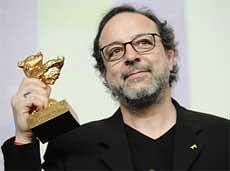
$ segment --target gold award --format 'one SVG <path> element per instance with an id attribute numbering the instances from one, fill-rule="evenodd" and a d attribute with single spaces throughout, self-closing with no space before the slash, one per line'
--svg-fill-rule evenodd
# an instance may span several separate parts
<path id="1" fill-rule="evenodd" d="M 59 101 L 59 102 L 53 99 L 49 99 L 48 107 L 42 110 L 37 111 L 36 108 L 32 109 L 29 116 L 27 121 L 29 127 L 34 133 L 37 138 L 43 143 L 48 141 L 54 138 L 79 126 L 78 122 L 78 118 L 74 111 L 71 107 L 66 100 Z M 60 56 L 47 61 L 48 62 L 43 63 L 43 55 L 40 51 L 37 54 L 26 57 L 24 60 L 18 62 L 18 67 L 22 68 L 27 78 L 35 78 L 40 80 L 46 84 L 53 85 L 58 78 L 59 78 L 60 72 L 64 64 L 64 57 Z"/>

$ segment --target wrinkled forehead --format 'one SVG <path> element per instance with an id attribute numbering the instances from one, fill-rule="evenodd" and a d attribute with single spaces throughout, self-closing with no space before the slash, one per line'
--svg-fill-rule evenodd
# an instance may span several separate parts
<path id="1" fill-rule="evenodd" d="M 132 40 L 135 36 L 144 33 L 158 33 L 158 29 L 157 26 L 154 21 L 153 21 L 147 17 L 142 14 L 130 12 L 124 12 L 116 15 L 109 20 L 104 27 L 101 33 L 100 40 L 99 38 L 99 43 L 100 47 L 102 47 L 115 41 L 124 42 Z"/>

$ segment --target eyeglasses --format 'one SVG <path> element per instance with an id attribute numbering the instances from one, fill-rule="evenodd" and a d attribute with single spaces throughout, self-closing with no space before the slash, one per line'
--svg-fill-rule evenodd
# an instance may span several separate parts
<path id="1" fill-rule="evenodd" d="M 160 35 L 156 33 L 144 33 L 146 34 L 141 34 L 137 36 L 132 40 L 128 42 L 123 43 L 119 42 L 114 42 L 101 48 L 100 50 L 105 60 L 109 62 L 115 61 L 120 59 L 125 55 L 126 51 L 126 45 L 129 44 L 131 45 L 134 50 L 140 54 L 151 51 L 153 49 L 154 49 L 156 42 L 156 36 L 160 37 Z"/>

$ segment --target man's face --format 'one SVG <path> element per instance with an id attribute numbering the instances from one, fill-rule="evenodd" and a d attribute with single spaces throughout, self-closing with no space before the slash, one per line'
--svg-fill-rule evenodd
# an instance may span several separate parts
<path id="1" fill-rule="evenodd" d="M 108 85 L 112 92 L 121 102 L 125 97 L 125 99 L 136 100 L 141 99 L 145 97 L 155 95 L 153 96 L 159 95 L 159 91 L 164 91 L 161 89 L 169 88 L 168 80 L 169 80 L 170 71 L 173 67 L 174 59 L 174 55 L 173 51 L 165 51 L 162 43 L 160 38 L 156 36 L 156 41 L 155 48 L 145 53 L 140 54 L 134 50 L 130 44 L 126 44 L 126 52 L 123 57 L 119 60 L 111 62 L 104 61 L 106 69 L 105 74 L 105 79 Z M 137 35 L 145 33 L 159 33 L 156 24 L 151 20 L 141 14 L 125 12 L 126 13 L 121 13 L 115 16 L 109 20 L 103 29 L 100 39 L 100 47 L 103 47 L 114 42 L 127 42 L 133 40 Z"/>
<path id="2" fill-rule="evenodd" d="M 43 76 L 43 80 L 44 80 L 46 84 L 51 84 L 51 85 L 55 83 L 55 82 L 59 77 L 60 73 L 60 69 L 57 67 L 52 67 L 48 69 L 47 72 L 45 72 Z"/>

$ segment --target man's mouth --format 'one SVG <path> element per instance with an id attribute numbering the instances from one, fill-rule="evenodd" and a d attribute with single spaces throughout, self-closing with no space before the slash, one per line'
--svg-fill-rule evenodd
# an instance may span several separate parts
<path id="1" fill-rule="evenodd" d="M 124 76 L 124 80 L 127 80 L 125 79 L 129 78 L 141 75 L 142 73 L 146 73 L 150 71 L 142 70 L 134 70 L 136 71 L 131 71 L 133 72 L 128 73 Z"/>

